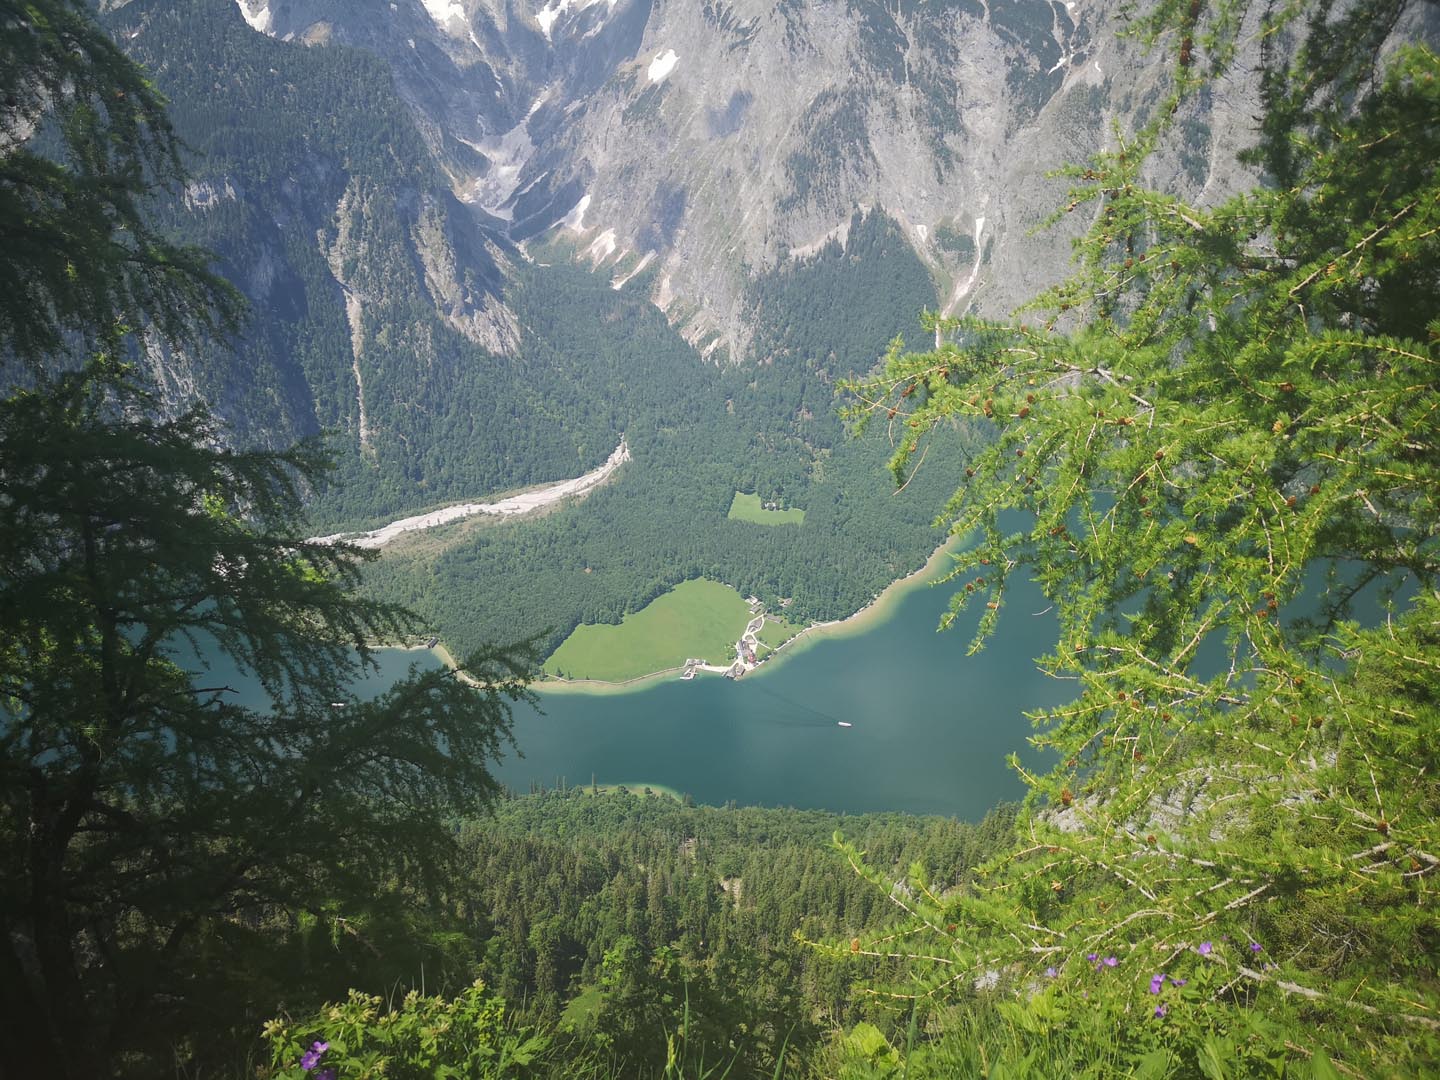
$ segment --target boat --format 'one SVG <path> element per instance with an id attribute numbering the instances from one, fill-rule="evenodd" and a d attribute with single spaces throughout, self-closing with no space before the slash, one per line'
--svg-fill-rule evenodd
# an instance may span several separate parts
<path id="1" fill-rule="evenodd" d="M 837 721 L 837 725 L 844 728 L 849 728 L 853 726 L 851 722 L 843 721 Z"/>

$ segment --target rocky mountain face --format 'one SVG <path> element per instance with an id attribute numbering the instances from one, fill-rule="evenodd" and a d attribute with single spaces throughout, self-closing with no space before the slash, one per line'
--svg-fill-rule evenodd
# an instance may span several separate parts
<path id="1" fill-rule="evenodd" d="M 1083 158 L 1155 105 L 1154 59 L 1118 36 L 1114 5 L 1090 0 L 430 0 L 235 0 L 251 28 L 274 37 L 317 45 L 345 42 L 383 58 L 456 198 L 471 208 L 475 221 L 542 259 L 556 246 L 569 257 L 612 270 L 617 287 L 633 280 L 703 354 L 751 360 L 750 281 L 844 236 L 855 208 L 878 208 L 895 220 L 936 279 L 945 310 L 1001 313 L 1064 271 L 1071 229 L 1033 233 L 1064 193 L 1047 171 Z M 1235 179 L 1234 151 L 1244 144 L 1257 105 L 1252 89 L 1227 84 L 1189 109 L 1159 167 L 1184 191 L 1226 190 Z M 503 320 L 492 320 L 487 344 L 506 347 Z"/>
<path id="2" fill-rule="evenodd" d="M 191 155 L 192 183 L 163 209 L 175 231 L 220 253 L 222 271 L 248 296 L 254 315 L 238 350 L 222 362 L 154 355 L 151 360 L 175 399 L 208 398 L 246 440 L 280 444 L 323 431 L 338 455 L 337 481 L 313 511 L 325 525 L 358 524 L 518 486 L 576 476 L 598 465 L 642 415 L 632 346 L 633 304 L 665 315 L 682 368 L 667 368 L 675 398 L 718 393 L 703 370 L 757 369 L 740 384 L 756 415 L 739 415 L 732 391 L 720 403 L 749 431 L 786 428 L 765 444 L 791 446 L 805 469 L 835 441 L 833 380 L 867 365 L 895 332 L 916 335 L 919 306 L 999 315 L 1063 274 L 1080 220 L 1037 228 L 1063 201 L 1063 182 L 1046 176 L 1134 127 L 1158 101 L 1155 60 L 1120 38 L 1108 4 L 1088 0 L 231 0 L 106 0 L 105 15 L 118 40 L 154 73 Z M 1167 186 L 1190 194 L 1227 191 L 1259 104 L 1241 79 L 1191 102 L 1154 166 Z M 563 328 L 532 314 L 564 309 Z"/>
<path id="3" fill-rule="evenodd" d="M 366 586 L 419 610 L 457 649 L 540 634 L 553 647 L 579 622 L 613 622 L 684 579 L 707 576 L 788 608 L 798 620 L 847 616 L 935 549 L 932 521 L 978 432 L 956 431 L 895 499 L 887 430 L 851 439 L 836 416 L 836 380 L 867 370 L 897 332 L 916 338 L 921 308 L 999 315 L 1064 275 L 1081 219 L 1063 212 L 1065 183 L 1046 174 L 1132 132 L 1160 104 L 1162 64 L 1118 34 L 1111 6 L 1092 0 L 106 0 L 108 26 L 169 97 L 175 128 L 191 149 L 192 183 L 156 210 L 175 232 L 218 253 L 220 270 L 246 294 L 253 314 L 236 349 L 152 360 L 173 399 L 209 399 L 244 441 L 278 445 L 322 433 L 336 456 L 336 475 L 308 506 L 316 534 L 347 531 L 594 470 L 625 440 L 633 458 L 585 502 L 521 521 L 452 526 L 387 550 Z M 1235 160 L 1261 107 L 1243 55 L 1235 77 L 1188 101 L 1150 165 L 1158 187 L 1209 200 L 1247 182 Z M 804 511 L 803 523 L 772 528 L 729 517 L 738 492 Z"/>

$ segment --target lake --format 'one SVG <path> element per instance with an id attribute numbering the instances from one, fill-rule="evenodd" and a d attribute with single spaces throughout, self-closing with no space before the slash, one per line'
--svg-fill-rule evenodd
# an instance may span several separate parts
<path id="1" fill-rule="evenodd" d="M 977 820 L 998 802 L 1023 796 L 1023 786 L 1004 761 L 1013 750 L 1032 765 L 1041 760 L 1023 741 L 1031 729 L 1022 711 L 1064 700 L 1069 687 L 1040 675 L 1032 661 L 1054 637 L 1054 619 L 1029 614 L 1047 606 L 1037 587 L 1027 582 L 1012 591 L 998 637 L 974 658 L 964 655 L 978 612 L 943 635 L 934 631 L 950 595 L 949 586 L 911 588 L 893 604 L 890 616 L 851 636 L 823 638 L 736 681 L 716 676 L 686 682 L 671 678 L 625 694 L 542 693 L 542 715 L 528 709 L 516 713 L 515 736 L 524 760 L 507 760 L 498 775 L 513 788 L 590 783 L 663 784 L 704 803 L 778 805 L 852 812 L 891 810 L 942 814 Z"/>
<path id="2" fill-rule="evenodd" d="M 978 819 L 997 802 L 1021 797 L 1024 787 L 1004 762 L 1011 751 L 1033 766 L 1042 762 L 1024 741 L 1031 728 L 1022 711 L 1063 701 L 1071 687 L 1040 675 L 1032 660 L 1054 640 L 1054 616 L 1030 614 L 1047 606 L 1036 585 L 1013 578 L 1000 631 L 977 657 L 964 655 L 978 612 L 942 635 L 934 631 L 950 595 L 950 587 L 909 586 L 859 632 L 805 641 L 796 652 L 735 681 L 715 676 L 686 681 L 668 678 L 625 693 L 542 692 L 540 710 L 517 708 L 513 730 L 523 759 L 509 753 L 496 772 L 512 790 L 590 784 L 664 785 L 708 804 L 780 805 L 848 812 L 895 810 Z M 354 690 L 371 696 L 402 675 L 410 663 L 439 664 L 427 651 L 379 650 L 380 669 Z"/>

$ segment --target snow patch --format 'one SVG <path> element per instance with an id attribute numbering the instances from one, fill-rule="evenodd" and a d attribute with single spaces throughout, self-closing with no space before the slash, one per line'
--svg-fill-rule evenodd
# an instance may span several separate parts
<path id="1" fill-rule="evenodd" d="M 663 53 L 657 54 L 648 67 L 648 78 L 651 83 L 659 83 L 669 75 L 678 62 L 678 57 L 673 49 L 668 49 Z"/>
<path id="2" fill-rule="evenodd" d="M 465 12 L 458 0 L 420 0 L 434 22 L 443 29 L 450 23 L 457 20 L 465 22 Z"/>
<path id="3" fill-rule="evenodd" d="M 238 8 L 246 22 L 255 30 L 259 32 L 269 34 L 273 28 L 273 16 L 266 0 L 236 0 Z"/>
<path id="4" fill-rule="evenodd" d="M 549 98 L 552 91 L 549 87 L 538 96 L 529 109 L 524 120 L 502 135 L 475 142 L 464 140 L 465 144 L 486 156 L 492 166 L 486 175 L 476 179 L 472 187 L 463 197 L 467 203 L 481 206 L 486 212 L 505 220 L 511 220 L 513 212 L 507 204 L 515 197 L 523 169 L 533 155 L 535 148 L 526 126 L 529 119 Z"/>
<path id="5" fill-rule="evenodd" d="M 536 20 L 547 40 L 551 40 L 552 30 L 555 23 L 566 10 L 583 11 L 601 0 L 552 0 L 536 14 Z M 608 10 L 613 10 L 617 0 L 606 0 Z"/>

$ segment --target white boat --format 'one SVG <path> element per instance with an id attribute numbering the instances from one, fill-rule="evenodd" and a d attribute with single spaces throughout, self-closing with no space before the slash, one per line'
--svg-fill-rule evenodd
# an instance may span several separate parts
<path id="1" fill-rule="evenodd" d="M 841 721 L 837 721 L 838 726 L 846 728 L 849 728 L 853 726 L 851 722 Z"/>

